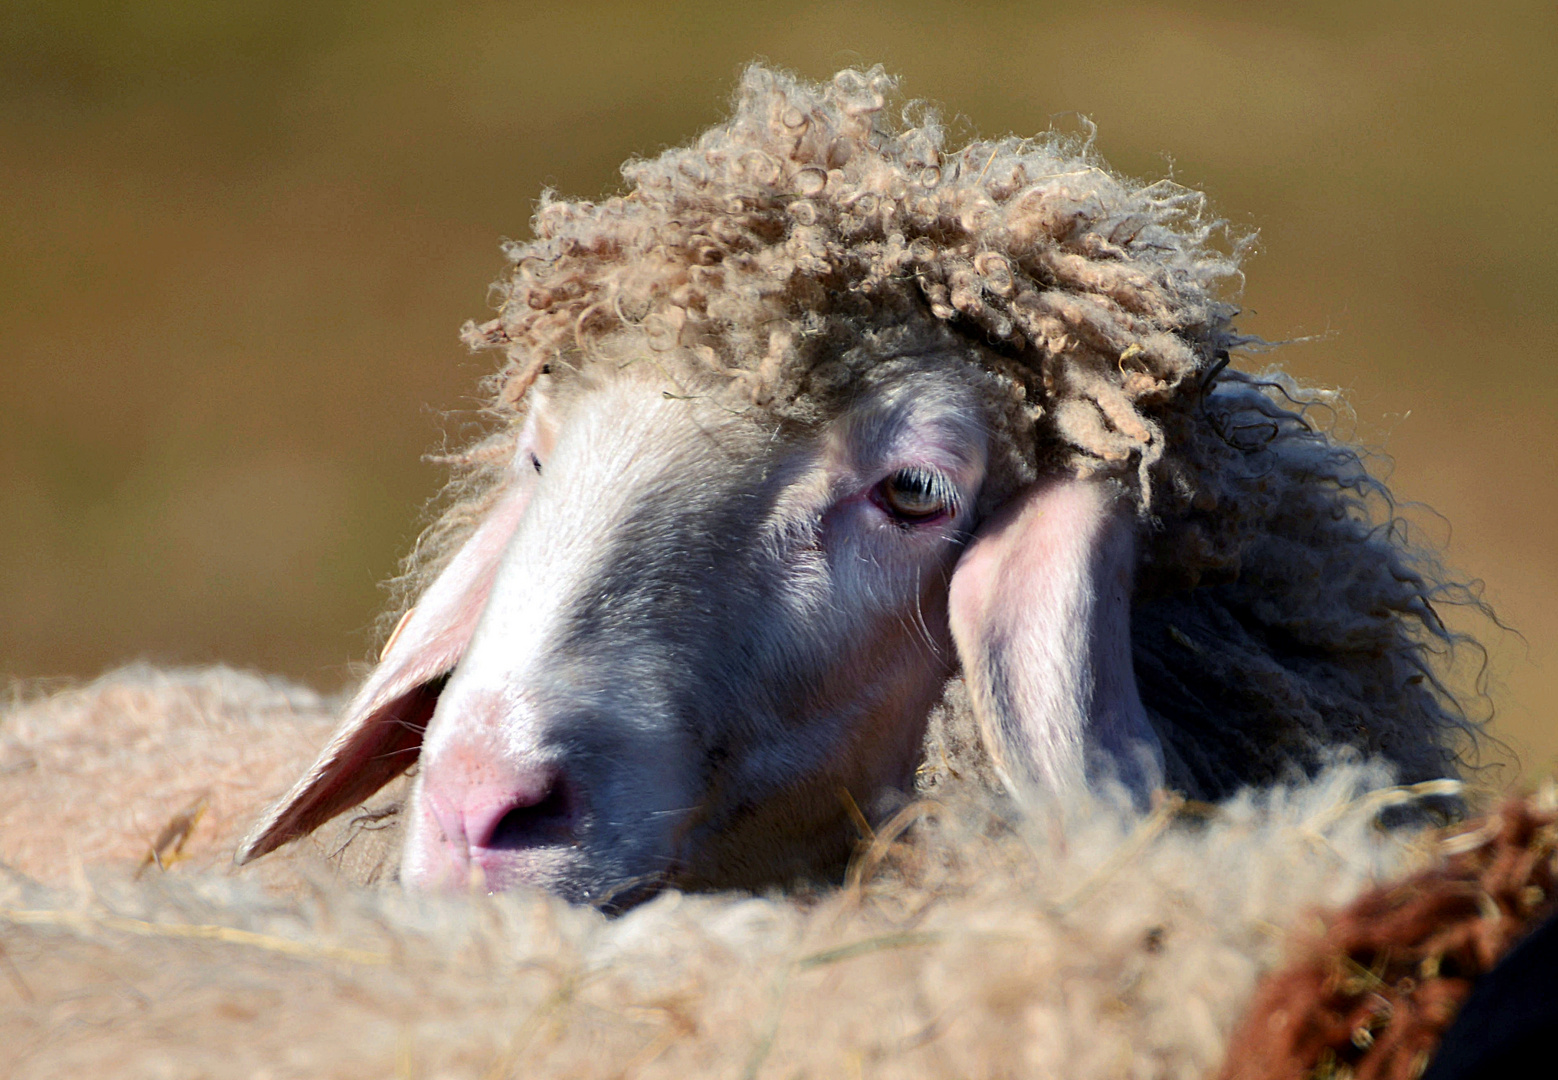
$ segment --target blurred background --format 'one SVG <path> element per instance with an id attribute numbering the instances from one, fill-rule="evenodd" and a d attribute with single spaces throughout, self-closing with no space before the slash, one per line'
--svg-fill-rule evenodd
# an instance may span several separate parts
<path id="1" fill-rule="evenodd" d="M 1535 774 L 1558 762 L 1558 4 L 1383 2 L 982 3 L 971 0 L 866 2 L 452 3 L 284 0 L 0 0 L 0 677 L 91 676 L 122 661 L 232 662 L 336 690 L 371 650 L 384 581 L 416 537 L 443 473 L 420 456 L 471 433 L 479 379 L 495 361 L 466 354 L 455 336 L 465 318 L 484 316 L 502 237 L 522 237 L 541 188 L 594 197 L 614 189 L 621 160 L 683 142 L 720 117 L 741 65 L 757 57 L 819 79 L 842 67 L 886 63 L 908 96 L 944 102 L 959 132 L 1028 133 L 1092 117 L 1103 154 L 1120 170 L 1205 188 L 1223 215 L 1262 236 L 1247 268 L 1244 327 L 1273 340 L 1303 338 L 1274 357 L 1303 378 L 1349 390 L 1359 436 L 1394 459 L 1392 484 L 1459 571 L 1479 580 L 1511 633 L 1483 624 L 1497 732 Z"/>

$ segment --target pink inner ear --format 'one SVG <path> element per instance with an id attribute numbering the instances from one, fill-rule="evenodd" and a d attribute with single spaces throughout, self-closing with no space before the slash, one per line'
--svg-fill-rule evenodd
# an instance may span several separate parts
<path id="1" fill-rule="evenodd" d="M 445 679 L 441 678 L 415 687 L 352 728 L 349 739 L 338 739 L 331 744 L 299 787 L 304 789 L 300 796 L 287 798 L 240 849 L 236 860 L 241 864 L 265 854 L 289 840 L 306 835 L 342 811 L 364 801 L 411 766 L 418 757 L 424 730 L 432 715 Z"/>
<path id="2" fill-rule="evenodd" d="M 950 611 L 952 631 L 985 740 L 1007 785 L 1017 794 L 1033 785 L 1060 794 L 1076 792 L 1107 773 L 1142 796 L 1161 778 L 1161 749 L 1139 698 L 1131 660 L 1130 609 L 1135 556 L 1134 517 L 1105 481 L 1064 478 L 1044 480 L 1027 489 L 981 528 L 955 570 L 951 584 Z"/>
<path id="3" fill-rule="evenodd" d="M 530 483 L 519 483 L 504 494 L 400 626 L 380 662 L 349 705 L 342 723 L 307 774 L 265 815 L 238 850 L 237 861 L 242 864 L 308 832 L 339 813 L 363 801 L 416 762 L 425 730 L 444 684 L 465 650 L 484 608 L 502 555 L 529 501 Z"/>

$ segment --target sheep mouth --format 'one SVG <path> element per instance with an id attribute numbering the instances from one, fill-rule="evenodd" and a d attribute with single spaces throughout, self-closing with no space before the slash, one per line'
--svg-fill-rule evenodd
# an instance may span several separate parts
<path id="1" fill-rule="evenodd" d="M 471 867 L 480 870 L 482 886 L 489 894 L 527 888 L 543 889 L 572 899 L 587 862 L 575 844 L 554 844 L 511 849 L 473 848 L 469 851 Z"/>
<path id="2" fill-rule="evenodd" d="M 625 913 L 633 908 L 654 898 L 670 887 L 669 873 L 660 872 L 619 882 L 597 896 L 585 899 L 607 916 L 614 917 Z"/>
<path id="3" fill-rule="evenodd" d="M 576 843 L 504 850 L 485 848 L 471 850 L 471 864 L 480 869 L 482 885 L 489 894 L 517 890 L 542 890 L 574 904 L 589 905 L 612 918 L 652 899 L 672 885 L 670 873 L 659 870 L 636 876 L 604 880 L 599 867 L 584 848 Z"/>

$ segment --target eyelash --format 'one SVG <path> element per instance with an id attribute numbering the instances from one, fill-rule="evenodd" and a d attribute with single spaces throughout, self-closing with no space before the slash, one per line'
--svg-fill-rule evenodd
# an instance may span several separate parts
<path id="1" fill-rule="evenodd" d="M 933 470 L 916 466 L 910 466 L 896 471 L 885 478 L 873 489 L 872 499 L 896 524 L 905 528 L 939 521 L 954 515 L 957 510 L 956 492 L 945 476 Z M 923 511 L 914 508 L 918 505 L 926 506 Z"/>

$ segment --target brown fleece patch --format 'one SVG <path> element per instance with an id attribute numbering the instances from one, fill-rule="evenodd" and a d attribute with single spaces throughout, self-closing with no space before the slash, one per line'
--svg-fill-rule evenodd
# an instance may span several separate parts
<path id="1" fill-rule="evenodd" d="M 1362 1080 L 1413 1080 L 1420 1076 L 1477 978 L 1491 970 L 1506 952 L 1555 910 L 1555 852 L 1558 848 L 1558 813 L 1543 799 L 1510 800 L 1500 811 L 1455 830 L 1441 842 L 1442 863 L 1406 879 L 1368 892 L 1328 919 L 1323 935 L 1304 945 L 1301 958 L 1264 980 L 1247 1017 L 1234 1036 L 1221 1080 L 1292 1080 L 1349 1076 Z"/>

